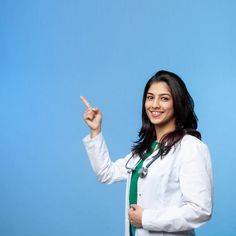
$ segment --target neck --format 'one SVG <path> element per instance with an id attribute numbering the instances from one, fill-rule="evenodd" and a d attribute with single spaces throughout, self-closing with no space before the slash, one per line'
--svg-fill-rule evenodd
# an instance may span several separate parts
<path id="1" fill-rule="evenodd" d="M 171 125 L 167 127 L 158 127 L 156 126 L 155 128 L 157 140 L 159 143 L 163 137 L 167 134 L 174 131 L 176 128 L 176 127 L 175 124 Z"/>

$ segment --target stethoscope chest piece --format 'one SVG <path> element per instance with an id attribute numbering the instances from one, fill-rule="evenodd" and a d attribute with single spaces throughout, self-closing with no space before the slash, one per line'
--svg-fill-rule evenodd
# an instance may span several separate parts
<path id="1" fill-rule="evenodd" d="M 148 168 L 146 167 L 142 167 L 138 172 L 140 177 L 143 178 L 145 178 L 147 176 L 148 172 Z"/>
<path id="2" fill-rule="evenodd" d="M 140 169 L 138 172 L 140 177 L 143 178 L 145 178 L 146 177 L 148 173 L 148 168 L 162 155 L 158 152 L 146 166 L 141 168 Z M 132 158 L 132 155 L 127 162 L 125 166 L 127 169 L 127 171 L 130 175 L 133 172 L 142 159 L 139 160 L 135 167 L 132 168 L 128 167 L 128 164 Z"/>

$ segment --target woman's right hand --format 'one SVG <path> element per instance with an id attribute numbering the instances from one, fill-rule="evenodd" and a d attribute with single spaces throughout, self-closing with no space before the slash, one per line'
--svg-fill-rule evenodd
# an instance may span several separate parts
<path id="1" fill-rule="evenodd" d="M 95 137 L 97 135 L 101 132 L 102 114 L 100 110 L 97 108 L 92 108 L 86 99 L 82 96 L 80 96 L 80 98 L 86 107 L 87 109 L 84 113 L 84 120 L 90 129 L 91 133 L 91 138 Z"/>

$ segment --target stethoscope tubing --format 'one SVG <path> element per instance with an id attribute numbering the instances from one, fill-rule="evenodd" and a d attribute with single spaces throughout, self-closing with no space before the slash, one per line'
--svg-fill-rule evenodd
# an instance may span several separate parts
<path id="1" fill-rule="evenodd" d="M 143 167 L 139 170 L 139 174 L 141 178 L 142 178 L 146 177 L 148 172 L 148 168 L 161 156 L 161 152 L 159 150 L 157 154 L 153 156 L 152 160 L 144 167 Z M 125 165 L 126 168 L 128 173 L 131 174 L 135 169 L 142 159 L 140 157 L 140 159 L 136 164 L 135 166 L 131 168 L 127 166 L 129 165 L 128 164 L 133 157 L 132 155 L 128 160 Z"/>

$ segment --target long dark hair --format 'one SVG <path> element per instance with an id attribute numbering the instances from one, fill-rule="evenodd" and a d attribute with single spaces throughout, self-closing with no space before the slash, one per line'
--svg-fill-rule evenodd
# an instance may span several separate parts
<path id="1" fill-rule="evenodd" d="M 176 129 L 174 131 L 164 135 L 160 141 L 161 145 L 159 150 L 162 157 L 166 155 L 174 145 L 178 143 L 182 139 L 185 134 L 189 134 L 201 139 L 201 134 L 197 130 L 197 117 L 194 111 L 194 102 L 187 89 L 183 81 L 179 76 L 172 72 L 162 70 L 157 72 L 154 76 L 150 78 L 145 87 L 143 95 L 142 106 L 142 126 L 139 132 L 139 139 L 133 144 L 132 151 L 133 155 L 138 155 L 142 158 L 144 158 L 144 154 L 150 151 L 151 145 L 156 139 L 156 134 L 154 125 L 150 121 L 146 113 L 145 104 L 147 93 L 150 87 L 153 83 L 160 82 L 165 82 L 169 86 L 173 99 L 174 113 L 176 125 Z"/>

